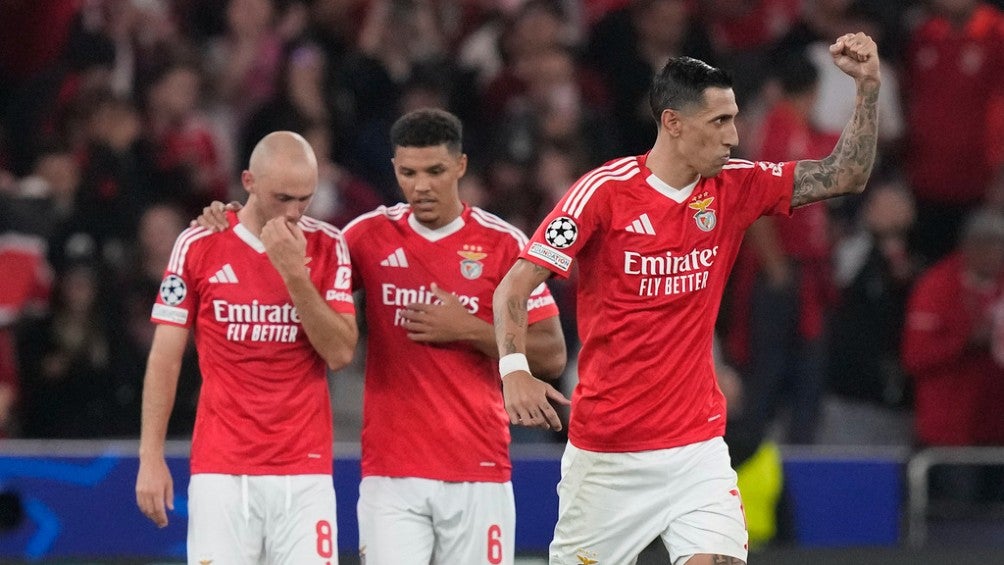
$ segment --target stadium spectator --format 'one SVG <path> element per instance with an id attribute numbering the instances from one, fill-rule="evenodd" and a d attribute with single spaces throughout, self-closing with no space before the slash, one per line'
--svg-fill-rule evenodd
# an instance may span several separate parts
<path id="1" fill-rule="evenodd" d="M 271 131 L 284 130 L 300 131 L 309 123 L 334 123 L 335 118 L 332 114 L 335 106 L 326 89 L 328 66 L 325 53 L 317 46 L 307 41 L 291 46 L 285 54 L 276 78 L 276 93 L 254 109 L 238 134 L 240 138 L 239 149 L 240 162 L 246 162 L 257 141 Z"/>
<path id="2" fill-rule="evenodd" d="M 854 224 L 838 241 L 834 249 L 834 282 L 838 288 L 837 302 L 828 320 L 826 365 L 827 395 L 824 406 L 825 417 L 818 438 L 819 443 L 847 445 L 912 445 L 912 388 L 900 359 L 900 348 L 907 298 L 922 265 L 910 242 L 916 214 L 912 195 L 901 180 L 894 178 L 875 181 L 868 189 Z"/>
<path id="3" fill-rule="evenodd" d="M 571 156 L 580 156 L 589 163 L 603 162 L 615 155 L 616 145 L 608 133 L 615 127 L 604 105 L 593 100 L 582 76 L 587 69 L 578 64 L 574 55 L 567 47 L 550 47 L 522 54 L 513 73 L 520 80 L 521 90 L 513 93 L 496 124 L 496 134 L 489 149 L 492 198 L 490 209 L 522 227 L 535 224 L 546 196 L 535 189 L 533 170 L 545 147 L 562 148 Z"/>
<path id="4" fill-rule="evenodd" d="M 707 0 L 696 3 L 699 16 L 709 35 L 717 58 L 734 77 L 737 100 L 744 105 L 755 97 L 762 85 L 762 80 L 769 71 L 770 54 L 774 46 L 797 22 L 804 4 L 802 0 Z"/>
<path id="5" fill-rule="evenodd" d="M 200 96 L 203 80 L 200 64 L 193 54 L 183 48 L 163 55 L 165 60 L 146 76 L 140 89 L 145 135 L 152 146 L 155 173 L 163 186 L 173 186 L 174 196 L 193 216 L 206 199 L 225 199 L 228 195 L 230 166 L 224 144 L 232 140 L 221 140 L 218 131 L 204 110 Z"/>
<path id="6" fill-rule="evenodd" d="M 1004 446 L 1004 413 L 998 408 L 1004 400 L 1004 368 L 993 359 L 991 348 L 994 309 L 1004 296 L 1004 215 L 979 209 L 968 217 L 956 251 L 921 273 L 909 298 L 903 331 L 902 358 L 905 368 L 914 380 L 916 437 L 921 444 L 945 446 L 992 444 Z"/>
<path id="7" fill-rule="evenodd" d="M 916 244 L 918 252 L 929 261 L 935 261 L 955 248 L 959 227 L 968 212 L 982 205 L 995 172 L 1004 133 L 1004 120 L 993 119 L 994 108 L 1002 107 L 1004 96 L 1004 15 L 998 8 L 979 0 L 929 0 L 924 20 L 912 32 L 903 64 L 903 86 L 908 134 L 904 151 L 904 168 L 917 202 Z"/>
<path id="8" fill-rule="evenodd" d="M 715 64 L 714 51 L 705 27 L 700 24 L 692 4 L 686 0 L 642 0 L 627 3 L 622 7 L 610 11 L 590 29 L 585 49 L 585 62 L 599 72 L 611 101 L 612 114 L 615 122 L 612 133 L 617 137 L 618 154 L 639 154 L 647 150 L 655 139 L 656 132 L 647 109 L 647 98 L 652 77 L 670 57 L 687 55 Z"/>
<path id="9" fill-rule="evenodd" d="M 225 10 L 225 29 L 223 33 L 210 39 L 207 44 L 205 65 L 207 84 L 227 115 L 226 120 L 232 124 L 233 132 L 240 133 L 249 115 L 276 94 L 286 39 L 280 31 L 280 18 L 284 15 L 273 0 L 227 0 Z"/>
<path id="10" fill-rule="evenodd" d="M 18 346 L 23 395 L 22 404 L 21 435 L 28 438 L 98 438 L 110 436 L 114 411 L 112 391 L 119 345 L 114 336 L 107 289 L 99 280 L 107 276 L 100 271 L 100 264 L 85 257 L 70 262 L 58 272 L 51 308 L 47 316 L 22 324 L 18 331 Z"/>
<path id="11" fill-rule="evenodd" d="M 82 112 L 79 128 L 79 141 L 75 143 L 75 155 L 81 169 L 80 187 L 75 192 L 71 216 L 63 221 L 54 237 L 52 256 L 57 267 L 64 257 L 77 254 L 76 248 L 87 246 L 97 259 L 116 269 L 123 268 L 125 249 L 134 236 L 136 228 L 135 210 L 143 208 L 159 197 L 173 197 L 174 186 L 169 187 L 156 180 L 151 148 L 143 136 L 142 119 L 134 105 L 127 99 L 102 89 L 81 100 Z"/>
<path id="12" fill-rule="evenodd" d="M 22 348 L 18 341 L 16 332 L 26 323 L 34 323 L 36 318 L 45 313 L 48 306 L 53 275 L 45 256 L 47 250 L 43 239 L 14 230 L 5 205 L 6 194 L 0 189 L 0 263 L 3 267 L 4 276 L 0 280 L 0 437 L 17 437 L 20 433 L 20 418 L 26 414 L 20 403 L 23 387 L 23 380 L 21 364 Z"/>
<path id="13" fill-rule="evenodd" d="M 1004 217 L 998 212 L 978 208 L 965 219 L 956 250 L 940 260 L 919 276 L 908 303 L 902 341 L 902 361 L 914 384 L 914 428 L 916 441 L 922 446 L 1004 445 L 1004 413 L 999 408 L 1004 399 L 1004 365 L 994 358 L 995 338 L 1000 340 L 1004 295 Z M 929 496 L 935 501 L 999 501 L 1001 497 L 1001 476 L 999 468 L 975 465 L 942 465 L 931 469 Z"/>

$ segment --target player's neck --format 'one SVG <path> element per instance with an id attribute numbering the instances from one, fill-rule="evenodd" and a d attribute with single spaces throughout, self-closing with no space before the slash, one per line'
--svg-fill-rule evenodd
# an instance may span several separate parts
<path id="1" fill-rule="evenodd" d="M 674 151 L 672 146 L 662 140 L 658 140 L 649 153 L 645 165 L 660 180 L 673 188 L 681 188 L 689 185 L 695 181 L 699 176 L 698 172 L 688 165 L 681 155 Z"/>
<path id="2" fill-rule="evenodd" d="M 252 234 L 256 237 L 260 238 L 261 232 L 263 228 L 263 222 L 259 221 L 257 214 L 253 213 L 253 206 L 245 205 L 242 209 L 237 212 L 237 218 L 239 223 Z"/>

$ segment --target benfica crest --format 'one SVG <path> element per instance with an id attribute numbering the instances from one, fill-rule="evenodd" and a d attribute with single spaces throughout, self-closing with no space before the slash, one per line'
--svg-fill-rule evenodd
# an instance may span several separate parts
<path id="1" fill-rule="evenodd" d="M 714 197 L 708 197 L 706 198 L 697 200 L 689 203 L 688 206 L 697 211 L 693 217 L 698 228 L 706 232 L 712 231 L 718 222 L 715 210 L 708 209 L 714 200 Z"/>
<path id="2" fill-rule="evenodd" d="M 481 246 L 468 245 L 464 245 L 463 249 L 456 252 L 461 256 L 460 266 L 461 274 L 467 279 L 471 280 L 479 278 L 483 271 L 483 264 L 481 260 L 487 257 L 487 253 L 482 252 Z"/>

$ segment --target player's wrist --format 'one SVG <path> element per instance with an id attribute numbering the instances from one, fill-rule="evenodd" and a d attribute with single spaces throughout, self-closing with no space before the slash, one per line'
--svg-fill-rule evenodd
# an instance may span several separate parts
<path id="1" fill-rule="evenodd" d="M 499 359 L 499 371 L 500 377 L 504 377 L 514 372 L 521 371 L 530 373 L 527 357 L 522 353 L 511 353 L 504 356 Z"/>

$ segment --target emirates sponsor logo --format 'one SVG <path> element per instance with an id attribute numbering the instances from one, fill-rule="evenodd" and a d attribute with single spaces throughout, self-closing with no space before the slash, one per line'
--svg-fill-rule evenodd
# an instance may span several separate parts
<path id="1" fill-rule="evenodd" d="M 710 269 L 714 265 L 718 250 L 718 246 L 708 249 L 694 249 L 684 254 L 674 254 L 671 250 L 661 254 L 647 255 L 632 251 L 624 251 L 624 271 L 626 275 L 638 277 L 638 296 L 658 296 L 682 294 L 701 290 L 707 286 Z"/>

